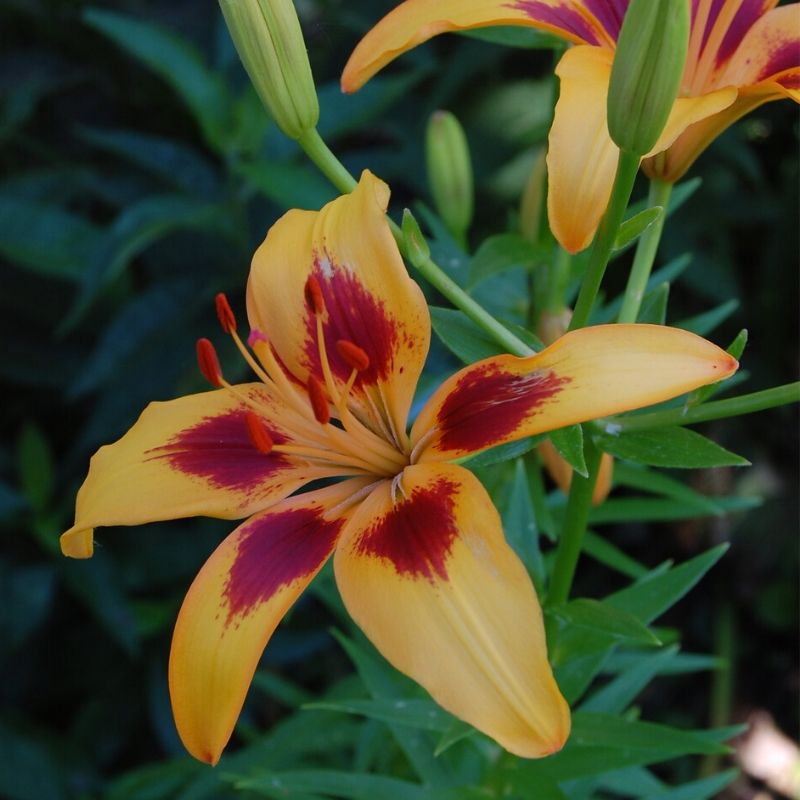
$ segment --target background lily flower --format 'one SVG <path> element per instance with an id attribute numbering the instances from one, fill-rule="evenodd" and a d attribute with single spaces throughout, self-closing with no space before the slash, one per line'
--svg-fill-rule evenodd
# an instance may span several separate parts
<path id="1" fill-rule="evenodd" d="M 440 33 L 498 25 L 528 26 L 548 31 L 578 46 L 564 54 L 555 71 L 561 79 L 561 89 L 549 138 L 548 167 L 549 181 L 548 212 L 553 233 L 565 249 L 574 253 L 587 247 L 607 206 L 619 154 L 607 131 L 606 100 L 615 45 L 628 4 L 625 0 L 406 0 L 380 21 L 355 48 L 341 78 L 344 91 L 355 91 L 393 58 Z M 692 0 L 692 27 L 680 91 L 661 137 L 643 162 L 646 173 L 670 182 L 678 180 L 716 136 L 740 117 L 768 101 L 789 97 L 800 103 L 800 5 L 795 3 L 776 8 L 777 0 Z"/>
<path id="2" fill-rule="evenodd" d="M 176 723 L 187 749 L 200 760 L 216 763 L 232 732 L 261 653 L 280 619 L 332 553 L 337 583 L 348 611 L 388 660 L 427 689 L 440 704 L 520 756 L 542 756 L 561 748 L 570 730 L 569 711 L 549 668 L 540 607 L 529 575 L 504 539 L 500 518 L 484 488 L 468 470 L 450 462 L 491 446 L 577 422 L 661 401 L 732 374 L 737 362 L 711 343 L 685 331 L 658 326 L 612 325 L 574 331 L 531 358 L 498 356 L 460 370 L 435 392 L 407 433 L 408 409 L 430 345 L 430 318 L 421 290 L 408 276 L 385 219 L 389 188 L 366 171 L 354 192 L 328 203 L 320 212 L 290 211 L 272 228 L 254 258 L 246 296 L 253 355 L 238 338 L 235 320 L 224 298 L 217 300 L 220 319 L 261 381 L 232 387 L 223 378 L 210 343 L 202 339 L 197 350 L 203 371 L 220 389 L 149 406 L 123 439 L 98 451 L 78 497 L 75 525 L 61 537 L 65 555 L 91 556 L 93 527 L 201 515 L 248 519 L 221 543 L 193 582 L 176 622 L 168 677 Z M 308 481 L 336 476 L 344 479 L 322 489 L 289 496 Z"/>

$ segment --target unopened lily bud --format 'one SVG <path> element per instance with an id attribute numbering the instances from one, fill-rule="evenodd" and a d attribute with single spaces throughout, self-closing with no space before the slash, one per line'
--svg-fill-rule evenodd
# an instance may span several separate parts
<path id="1" fill-rule="evenodd" d="M 306 131 L 315 128 L 319 117 L 319 105 L 302 32 L 292 0 L 219 0 L 220 6 L 240 58 L 259 96 L 277 125 L 291 138 L 297 139 Z"/>
<path id="2" fill-rule="evenodd" d="M 431 115 L 426 132 L 426 160 L 429 183 L 437 211 L 449 231 L 458 239 L 463 239 L 472 220 L 473 210 L 473 174 L 467 140 L 462 127 L 452 112 L 438 111 Z"/>
<path id="3" fill-rule="evenodd" d="M 540 148 L 537 154 L 530 174 L 521 198 L 519 212 L 520 216 L 519 223 L 520 232 L 527 240 L 536 243 L 539 239 L 543 221 L 543 215 L 546 199 L 546 153 L 544 148 Z"/>
<path id="4" fill-rule="evenodd" d="M 608 127 L 611 138 L 620 149 L 638 155 L 643 155 L 652 149 L 663 131 L 677 95 L 686 60 L 690 22 L 689 0 L 632 0 L 625 16 L 617 44 L 610 80 L 608 98 Z"/>

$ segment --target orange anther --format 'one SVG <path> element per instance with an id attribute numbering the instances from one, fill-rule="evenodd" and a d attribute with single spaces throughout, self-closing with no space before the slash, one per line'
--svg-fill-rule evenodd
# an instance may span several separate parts
<path id="1" fill-rule="evenodd" d="M 274 446 L 274 442 L 261 418 L 251 410 L 247 410 L 245 414 L 245 420 L 249 438 L 255 449 L 264 454 L 269 454 L 272 450 Z"/>
<path id="2" fill-rule="evenodd" d="M 363 349 L 349 340 L 341 339 L 336 342 L 336 349 L 338 354 L 345 363 L 353 369 L 359 372 L 366 370 L 369 366 L 370 362 L 369 357 Z"/>
<path id="3" fill-rule="evenodd" d="M 312 375 L 308 378 L 307 389 L 313 412 L 317 421 L 323 425 L 328 423 L 330 419 L 330 408 L 327 396 L 323 384 L 315 377 Z"/>
<path id="4" fill-rule="evenodd" d="M 235 316 L 224 293 L 218 293 L 215 298 L 216 311 L 221 326 L 224 332 L 229 334 L 236 331 L 237 325 Z"/>
<path id="5" fill-rule="evenodd" d="M 305 286 L 305 300 L 312 312 L 316 315 L 322 314 L 325 308 L 325 304 L 321 286 L 315 275 L 310 275 L 307 280 Z"/>
<path id="6" fill-rule="evenodd" d="M 196 348 L 197 359 L 200 370 L 203 375 L 214 387 L 222 387 L 222 373 L 219 361 L 213 344 L 206 338 L 201 338 L 197 341 Z"/>

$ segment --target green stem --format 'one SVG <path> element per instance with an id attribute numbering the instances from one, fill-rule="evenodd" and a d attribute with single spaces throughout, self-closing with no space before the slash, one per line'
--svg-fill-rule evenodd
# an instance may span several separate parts
<path id="1" fill-rule="evenodd" d="M 618 432 L 640 431 L 660 427 L 692 424 L 711 420 L 743 415 L 791 403 L 800 402 L 800 381 L 728 399 L 710 402 L 691 408 L 680 407 L 627 417 L 616 418 L 600 423 L 604 430 Z"/>
<path id="2" fill-rule="evenodd" d="M 569 330 L 585 327 L 588 321 L 610 257 L 618 230 L 624 216 L 638 170 L 640 156 L 621 150 L 609 204 L 601 221 L 589 258 L 589 262 L 578 297 Z"/>
<path id="3" fill-rule="evenodd" d="M 653 265 L 665 222 L 669 200 L 673 184 L 655 178 L 651 179 L 647 207 L 662 206 L 662 213 L 642 234 L 638 242 L 635 256 L 625 291 L 623 302 L 618 319 L 619 323 L 635 323 L 637 318 Z"/>
<path id="4" fill-rule="evenodd" d="M 495 340 L 504 349 L 517 356 L 530 356 L 534 351 L 491 315 L 459 286 L 429 257 L 421 259 L 417 258 L 412 260 L 413 265 L 436 289 Z M 322 139 L 315 128 L 305 132 L 297 141 L 312 161 L 341 193 L 349 193 L 357 186 L 357 182 Z M 407 257 L 405 237 L 400 227 L 387 216 L 388 224 L 402 254 Z"/>
<path id="5" fill-rule="evenodd" d="M 546 311 L 556 314 L 564 310 L 565 304 L 565 299 L 570 277 L 571 254 L 561 247 L 556 247 L 555 258 L 550 268 L 548 292 L 545 304 Z"/>
<path id="6" fill-rule="evenodd" d="M 560 537 L 558 541 L 556 556 L 548 593 L 548 603 L 553 606 L 567 602 L 581 549 L 591 506 L 591 501 L 602 454 L 593 444 L 589 432 L 585 431 L 585 453 L 588 476 L 585 478 L 573 471 L 571 484 Z"/>
<path id="7" fill-rule="evenodd" d="M 344 194 L 350 193 L 357 185 L 357 181 L 349 172 L 328 147 L 315 128 L 308 130 L 298 139 L 298 143 L 311 160 L 338 190 Z"/>

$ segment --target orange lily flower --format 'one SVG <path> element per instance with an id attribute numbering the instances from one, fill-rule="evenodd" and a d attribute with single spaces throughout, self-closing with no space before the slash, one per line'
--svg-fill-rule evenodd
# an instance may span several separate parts
<path id="1" fill-rule="evenodd" d="M 571 423 L 658 402 L 733 374 L 737 362 L 716 346 L 685 331 L 646 325 L 611 325 L 574 331 L 531 358 L 496 356 L 459 371 L 432 394 L 408 433 L 409 408 L 428 350 L 431 328 L 423 293 L 407 273 L 384 216 L 390 190 L 367 171 L 352 194 L 334 200 L 318 212 L 292 210 L 275 224 L 254 256 L 246 297 L 252 353 L 237 336 L 235 319 L 222 295 L 217 299 L 220 319 L 261 381 L 235 386 L 225 382 L 209 341 L 197 345 L 201 370 L 219 389 L 149 406 L 122 440 L 98 450 L 77 500 L 76 524 L 61 537 L 63 553 L 78 558 L 91 556 L 94 527 L 203 515 L 247 519 L 222 542 L 196 577 L 179 612 L 170 656 L 169 679 L 175 722 L 189 752 L 214 765 L 229 739 L 263 649 L 281 618 L 332 553 L 337 584 L 349 613 L 389 661 L 426 688 L 438 703 L 522 757 L 542 756 L 561 748 L 570 730 L 569 711 L 549 668 L 540 606 L 528 574 L 503 537 L 500 518 L 484 488 L 468 470 L 452 462 L 480 450 Z M 344 479 L 329 486 L 289 496 L 307 482 L 334 477 Z"/>
<path id="2" fill-rule="evenodd" d="M 549 180 L 548 211 L 552 231 L 563 247 L 573 253 L 588 247 L 609 201 L 619 151 L 607 134 L 606 99 L 615 45 L 629 0 L 406 0 L 380 21 L 357 46 L 346 65 L 342 78 L 343 91 L 354 92 L 393 58 L 440 33 L 498 25 L 525 26 L 545 30 L 577 45 L 565 53 L 555 70 L 561 80 L 561 89 L 549 138 L 548 169 Z M 800 3 L 776 7 L 778 0 L 692 0 L 692 24 L 688 52 L 680 90 L 664 132 L 644 161 L 645 172 L 670 183 L 679 179 L 714 138 L 739 118 L 767 101 L 789 97 L 800 103 Z"/>

